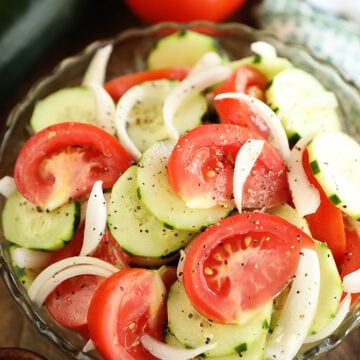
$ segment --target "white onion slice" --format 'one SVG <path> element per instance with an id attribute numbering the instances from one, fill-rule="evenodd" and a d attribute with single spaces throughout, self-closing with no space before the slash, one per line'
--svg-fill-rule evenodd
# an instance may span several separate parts
<path id="1" fill-rule="evenodd" d="M 186 253 L 182 248 L 179 252 L 180 256 L 179 261 L 177 267 L 177 277 L 179 281 L 182 281 L 183 277 L 184 264 L 185 264 L 186 257 Z"/>
<path id="2" fill-rule="evenodd" d="M 300 259 L 296 275 L 282 311 L 279 319 L 272 334 L 268 340 L 265 350 L 265 358 L 280 360 L 286 360 L 293 359 L 306 338 L 315 315 L 317 309 L 320 286 L 320 270 L 318 256 L 314 250 L 307 249 L 303 249 Z"/>
<path id="3" fill-rule="evenodd" d="M 104 234 L 106 227 L 107 215 L 106 206 L 106 202 L 103 194 L 102 185 L 102 181 L 96 181 L 93 186 L 92 190 L 89 197 L 86 212 L 84 235 L 84 239 L 80 253 L 80 256 L 86 256 L 91 255 L 95 251 L 99 244 Z"/>
<path id="4" fill-rule="evenodd" d="M 193 75 L 184 79 L 178 86 L 173 89 L 166 99 L 163 108 L 163 116 L 165 124 L 168 130 L 169 136 L 176 140 L 179 136 L 178 132 L 173 123 L 173 119 L 182 103 L 194 94 L 203 91 L 208 87 L 219 82 L 223 81 L 231 75 L 232 71 L 230 68 L 220 65 L 217 66 L 205 67 L 201 70 L 197 70 Z"/>
<path id="5" fill-rule="evenodd" d="M 267 42 L 263 41 L 255 41 L 257 42 L 253 42 L 250 46 L 251 51 L 256 54 L 262 57 L 266 58 L 273 59 L 277 57 L 277 53 L 275 47 L 271 44 Z"/>
<path id="6" fill-rule="evenodd" d="M 86 353 L 91 351 L 95 350 L 95 346 L 91 339 L 89 340 L 88 340 L 86 344 L 84 346 L 82 350 L 82 351 Z"/>
<path id="7" fill-rule="evenodd" d="M 250 95 L 234 92 L 227 93 L 223 93 L 216 96 L 214 100 L 231 99 L 235 99 L 246 102 L 255 113 L 257 113 L 270 129 L 271 135 L 273 138 L 272 145 L 277 149 L 284 160 L 288 159 L 290 155 L 290 150 L 288 141 L 286 133 L 282 125 L 280 120 L 270 107 L 268 107 L 265 103 L 254 97 Z"/>
<path id="8" fill-rule="evenodd" d="M 350 293 L 360 293 L 360 269 L 346 275 L 343 279 L 343 283 L 344 291 Z"/>
<path id="9" fill-rule="evenodd" d="M 13 260 L 18 267 L 24 268 L 37 269 L 45 267 L 48 263 L 51 256 L 51 253 L 43 251 L 37 251 L 24 248 L 16 248 L 13 253 Z"/>
<path id="10" fill-rule="evenodd" d="M 68 268 L 79 265 L 92 265 L 103 268 L 109 271 L 114 273 L 119 271 L 115 266 L 108 263 L 102 260 L 92 257 L 79 256 L 75 256 L 61 260 L 49 266 L 45 269 L 36 277 L 34 281 L 31 285 L 28 290 L 28 294 L 30 299 L 34 299 L 44 283 L 46 282 L 58 273 Z"/>
<path id="11" fill-rule="evenodd" d="M 95 97 L 96 105 L 96 122 L 100 127 L 106 131 L 111 134 L 115 134 L 115 111 L 116 113 L 114 101 L 102 85 L 96 84 L 91 84 L 87 87 L 91 88 Z"/>
<path id="12" fill-rule="evenodd" d="M 9 176 L 5 176 L 1 179 L 0 180 L 0 194 L 7 198 L 8 197 L 14 192 L 18 189 L 17 188 L 13 177 Z"/>
<path id="13" fill-rule="evenodd" d="M 37 306 L 41 306 L 46 299 L 56 288 L 59 285 L 64 281 L 71 278 L 82 275 L 94 275 L 98 276 L 107 277 L 111 276 L 114 272 L 95 265 L 77 265 L 65 269 L 55 274 L 49 279 L 44 282 L 39 290 L 36 294 L 34 298 L 30 298 Z"/>
<path id="14" fill-rule="evenodd" d="M 250 139 L 243 145 L 236 156 L 234 172 L 233 181 L 234 200 L 237 208 L 240 214 L 242 211 L 242 206 L 243 188 L 246 181 L 251 172 L 254 165 L 262 151 L 264 144 L 264 140 L 252 140 Z"/>
<path id="15" fill-rule="evenodd" d="M 140 340 L 145 349 L 153 355 L 161 360 L 187 360 L 192 359 L 216 347 L 216 344 L 210 344 L 199 347 L 195 349 L 183 349 L 175 347 L 159 341 L 151 336 L 145 333 Z"/>
<path id="16" fill-rule="evenodd" d="M 109 44 L 99 49 L 95 54 L 88 67 L 83 79 L 82 84 L 86 86 L 97 85 L 102 86 L 104 83 L 107 64 L 113 49 L 113 45 Z"/>
<path id="17" fill-rule="evenodd" d="M 314 213 L 318 208 L 320 204 L 320 193 L 309 181 L 303 167 L 302 159 L 304 150 L 309 142 L 311 141 L 315 134 L 314 133 L 310 133 L 299 140 L 292 150 L 291 154 L 288 160 L 288 181 L 290 190 L 294 204 L 300 216 L 304 217 L 306 215 Z"/>
<path id="18" fill-rule="evenodd" d="M 221 65 L 222 61 L 221 57 L 215 52 L 206 52 L 200 59 L 193 67 L 187 76 L 188 77 L 195 75 L 197 73 L 207 67 L 215 66 L 217 65 Z"/>
<path id="19" fill-rule="evenodd" d="M 308 336 L 305 340 L 305 344 L 319 341 L 327 337 L 333 333 L 341 324 L 349 311 L 351 303 L 351 295 L 348 293 L 342 301 L 339 306 L 336 316 L 321 330 L 317 333 L 313 335 Z"/>
<path id="20" fill-rule="evenodd" d="M 141 153 L 129 136 L 126 128 L 132 119 L 133 120 L 130 116 L 132 110 L 136 103 L 143 101 L 146 95 L 144 89 L 139 86 L 134 86 L 127 91 L 125 96 L 121 97 L 119 101 L 116 108 L 115 122 L 117 130 L 117 133 L 121 142 L 123 145 L 133 157 L 135 160 L 139 160 L 141 156 Z"/>

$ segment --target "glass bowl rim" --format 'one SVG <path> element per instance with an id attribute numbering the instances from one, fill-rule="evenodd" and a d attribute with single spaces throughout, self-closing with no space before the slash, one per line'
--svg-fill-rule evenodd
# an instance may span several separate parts
<path id="1" fill-rule="evenodd" d="M 224 31 L 235 30 L 249 36 L 253 34 L 260 38 L 262 37 L 281 44 L 286 47 L 294 48 L 305 56 L 306 60 L 324 68 L 344 86 L 349 94 L 360 104 L 360 90 L 351 81 L 347 80 L 338 68 L 316 56 L 307 46 L 291 41 L 286 41 L 282 40 L 276 35 L 269 31 L 256 29 L 250 26 L 244 24 L 232 22 L 218 24 L 206 21 L 195 21 L 188 23 L 163 22 L 150 26 L 132 28 L 125 30 L 114 36 L 107 39 L 98 40 L 91 43 L 82 50 L 74 55 L 64 59 L 48 73 L 48 75 L 42 77 L 32 85 L 25 96 L 18 104 L 14 106 L 7 119 L 4 128 L 5 132 L 1 140 L 0 153 L 0 165 L 5 147 L 11 136 L 12 130 L 16 123 L 16 119 L 26 106 L 33 101 L 36 94 L 56 77 L 62 70 L 70 66 L 106 44 L 114 44 L 135 36 L 148 36 L 162 29 L 172 28 L 180 31 L 192 28 L 200 27 Z M 48 322 L 44 320 L 40 313 L 36 309 L 27 296 L 23 297 L 20 288 L 6 259 L 4 251 L 4 241 L 0 241 L 0 268 L 1 276 L 9 291 L 11 296 L 32 323 L 35 323 L 37 330 L 48 339 L 57 347 L 78 359 L 90 360 L 95 358 L 79 350 L 69 341 L 63 338 L 54 331 Z M 320 355 L 330 350 L 336 346 L 355 328 L 360 325 L 360 309 L 358 309 L 355 317 L 341 338 L 327 343 L 325 347 L 319 346 L 329 339 L 328 337 L 312 348 L 318 350 L 313 354 Z M 299 357 L 302 359 L 307 357 Z"/>

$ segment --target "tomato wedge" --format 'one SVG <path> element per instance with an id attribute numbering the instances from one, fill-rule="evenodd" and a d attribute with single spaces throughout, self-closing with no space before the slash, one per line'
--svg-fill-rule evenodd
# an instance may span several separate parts
<path id="1" fill-rule="evenodd" d="M 96 348 L 106 360 L 122 359 L 127 360 L 150 360 L 157 359 L 144 349 L 139 340 L 141 336 L 146 333 L 158 339 L 163 341 L 163 331 L 166 319 L 165 288 L 158 273 L 143 269 L 126 269 L 107 278 L 99 287 L 92 298 L 88 314 L 88 324 L 91 338 Z"/>
<path id="2" fill-rule="evenodd" d="M 303 166 L 310 183 L 320 191 L 320 204 L 316 212 L 306 216 L 306 219 L 313 237 L 320 241 L 325 242 L 331 250 L 338 265 L 342 261 L 346 248 L 346 241 L 343 217 L 341 210 L 334 205 L 328 198 L 318 182 L 312 174 L 307 151 L 305 151 L 303 157 Z"/>
<path id="3" fill-rule="evenodd" d="M 257 113 L 253 112 L 251 108 L 245 103 L 238 100 L 231 99 L 215 100 L 215 108 L 219 115 L 220 119 L 223 123 L 233 124 L 248 127 L 249 129 L 258 133 L 264 137 L 267 138 L 269 134 L 269 130 L 267 126 Z M 216 89 L 214 93 L 215 96 L 222 93 L 233 92 L 245 93 L 256 97 L 263 101 L 265 97 L 265 92 L 267 85 L 267 78 L 258 70 L 250 65 L 246 65 L 241 67 L 227 80 Z"/>
<path id="4" fill-rule="evenodd" d="M 48 311 L 55 321 L 67 328 L 80 332 L 85 338 L 89 338 L 87 323 L 87 314 L 91 299 L 96 289 L 104 280 L 104 278 L 92 275 L 82 275 L 67 280 L 62 283 L 50 294 L 46 300 L 45 305 Z M 93 256 L 117 266 L 119 269 L 126 268 L 131 258 L 124 251 L 113 237 L 107 228 L 100 243 Z M 84 232 L 84 222 L 78 229 L 73 239 L 63 248 L 53 253 L 48 264 L 51 264 L 69 257 L 78 256 L 82 247 Z"/>
<path id="5" fill-rule="evenodd" d="M 207 208 L 215 206 L 233 206 L 233 171 L 235 158 L 242 145 L 249 139 L 261 139 L 259 135 L 243 127 L 225 124 L 211 124 L 197 127 L 181 137 L 175 146 L 168 163 L 168 170 L 169 180 L 176 193 L 186 201 L 189 206 Z M 288 201 L 290 197 L 289 192 L 285 164 L 274 148 L 266 142 L 262 152 L 244 186 L 243 208 L 255 208 L 272 207 Z"/>
<path id="6" fill-rule="evenodd" d="M 161 79 L 178 80 L 183 80 L 187 76 L 188 70 L 187 68 L 169 68 L 165 69 L 159 69 L 133 73 L 125 75 L 120 76 L 110 81 L 105 84 L 105 88 L 107 91 L 115 101 L 118 101 L 123 94 L 129 89 L 134 86 L 146 81 L 161 80 Z"/>
<path id="7" fill-rule="evenodd" d="M 195 239 L 188 250 L 185 262 L 183 279 L 186 292 L 192 304 L 203 316 L 217 322 L 226 324 L 239 320 L 244 312 L 254 310 L 271 300 L 289 283 L 297 268 L 302 247 L 313 248 L 313 242 L 310 237 L 288 222 L 275 216 L 258 212 L 244 213 L 227 218 L 212 226 Z"/>
<path id="8" fill-rule="evenodd" d="M 340 271 L 342 278 L 346 275 L 359 269 L 360 269 L 360 237 L 356 230 L 349 226 L 345 226 L 346 242 L 346 251 L 342 262 L 340 265 Z M 360 293 L 352 294 L 352 303 L 355 303 L 360 297 Z"/>
<path id="9" fill-rule="evenodd" d="M 89 192 L 96 180 L 102 180 L 104 188 L 111 187 L 118 178 L 130 165 L 132 158 L 115 137 L 92 125 L 72 122 L 53 125 L 33 135 L 22 148 L 16 161 L 14 172 L 15 181 L 18 189 L 24 197 L 34 204 L 50 210 L 62 205 L 70 199 L 74 199 Z"/>

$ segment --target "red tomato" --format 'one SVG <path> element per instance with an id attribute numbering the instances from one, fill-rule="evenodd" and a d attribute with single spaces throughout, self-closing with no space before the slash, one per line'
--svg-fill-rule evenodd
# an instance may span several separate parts
<path id="1" fill-rule="evenodd" d="M 168 69 L 161 69 L 151 70 L 123 75 L 111 80 L 105 84 L 105 88 L 115 101 L 118 101 L 121 96 L 129 89 L 134 86 L 146 81 L 159 80 L 163 79 L 178 80 L 183 80 L 186 76 L 189 70 L 185 68 L 170 68 Z"/>
<path id="2" fill-rule="evenodd" d="M 340 268 L 341 276 L 343 277 L 348 274 L 357 270 L 360 268 L 360 237 L 354 229 L 349 226 L 345 227 L 346 241 L 346 250 L 345 255 L 341 264 L 340 263 Z M 355 303 L 360 297 L 360 293 L 352 294 L 352 302 Z"/>
<path id="3" fill-rule="evenodd" d="M 249 139 L 260 139 L 261 137 L 245 128 L 236 125 L 218 124 L 199 126 L 181 137 L 175 146 L 168 163 L 168 173 L 170 182 L 175 191 L 186 201 L 198 199 L 212 206 L 217 205 L 225 206 L 233 203 L 233 169 L 236 156 L 242 145 Z M 289 195 L 285 164 L 276 151 L 266 141 L 262 152 L 245 184 L 243 204 L 244 208 L 255 208 L 272 207 L 288 201 Z"/>
<path id="4" fill-rule="evenodd" d="M 172 285 L 177 281 L 177 268 L 174 266 L 162 266 L 158 271 L 161 278 L 167 290 L 169 290 Z"/>
<path id="5" fill-rule="evenodd" d="M 342 260 L 345 252 L 346 242 L 344 224 L 342 213 L 328 198 L 315 178 L 312 173 L 309 163 L 308 153 L 305 150 L 303 158 L 303 166 L 310 183 L 318 189 L 320 193 L 320 205 L 316 212 L 305 217 L 307 221 L 311 232 L 314 238 L 318 240 L 326 243 L 331 250 L 338 265 Z"/>
<path id="6" fill-rule="evenodd" d="M 191 244 L 186 256 L 183 279 L 186 292 L 193 306 L 205 317 L 220 323 L 231 323 L 240 318 L 243 312 L 255 309 L 270 301 L 286 287 L 297 269 L 301 248 L 314 248 L 312 239 L 300 230 L 282 219 L 265 213 L 255 212 L 239 214 L 225 219 L 210 227 L 198 237 Z"/>
<path id="7" fill-rule="evenodd" d="M 269 131 L 267 126 L 257 113 L 254 113 L 247 104 L 235 99 L 224 99 L 215 101 L 215 107 L 219 115 L 221 121 L 225 123 L 238 125 L 248 127 L 250 130 L 255 131 L 266 138 L 268 137 Z M 249 65 L 245 65 L 237 70 L 232 76 L 216 89 L 214 93 L 215 96 L 222 93 L 233 92 L 245 93 L 256 97 L 263 101 L 265 96 L 264 93 L 267 86 L 267 78 L 259 71 L 255 68 Z"/>
<path id="8" fill-rule="evenodd" d="M 102 180 L 104 188 L 111 187 L 118 178 L 130 165 L 132 158 L 115 137 L 92 125 L 81 123 L 73 123 L 69 122 L 53 125 L 33 135 L 22 148 L 16 161 L 14 172 L 15 180 L 17 187 L 23 196 L 31 202 L 44 208 L 53 209 L 65 203 L 71 198 L 77 198 L 89 192 L 96 180 Z"/>
<path id="9" fill-rule="evenodd" d="M 89 338 L 87 326 L 87 313 L 93 293 L 104 279 L 100 277 L 92 275 L 82 275 L 67 280 L 60 284 L 53 293 L 48 296 L 45 303 L 48 311 L 55 321 L 63 326 L 80 332 L 85 338 Z M 105 233 L 98 247 L 92 256 L 108 262 L 116 266 L 121 269 L 127 266 L 130 260 L 130 256 L 128 256 L 113 237 L 107 228 Z M 63 259 L 79 255 L 83 243 L 84 231 L 84 222 L 78 229 L 73 239 L 63 248 L 53 253 L 50 259 L 50 265 Z"/>
<path id="10" fill-rule="evenodd" d="M 134 13 L 143 20 L 149 23 L 155 23 L 164 21 L 187 22 L 197 20 L 205 20 L 217 22 L 229 16 L 239 7 L 243 4 L 245 0 L 170 0 L 172 1 L 166 0 L 125 0 Z"/>
<path id="11" fill-rule="evenodd" d="M 106 279 L 97 290 L 92 298 L 88 314 L 88 324 L 91 338 L 100 354 L 107 360 L 148 360 L 157 359 L 144 349 L 139 340 L 141 336 L 146 333 L 158 339 L 163 341 L 163 332 L 166 319 L 166 305 L 165 298 L 166 290 L 157 272 L 141 269 L 126 269 Z"/>

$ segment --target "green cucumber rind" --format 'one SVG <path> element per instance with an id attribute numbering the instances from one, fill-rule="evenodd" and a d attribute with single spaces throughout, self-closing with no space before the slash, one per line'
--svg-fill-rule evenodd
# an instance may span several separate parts
<path id="1" fill-rule="evenodd" d="M 52 251 L 57 250 L 63 247 L 72 239 L 80 220 L 80 205 L 74 201 L 50 212 L 40 211 L 33 205 L 28 202 L 19 192 L 14 192 L 7 200 L 4 207 L 2 215 L 2 221 L 4 236 L 7 240 L 22 247 L 31 249 Z M 36 234 L 31 232 L 36 231 Z"/>

